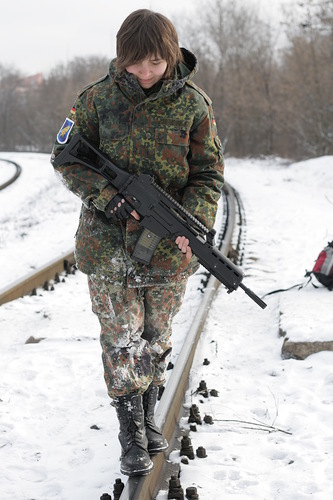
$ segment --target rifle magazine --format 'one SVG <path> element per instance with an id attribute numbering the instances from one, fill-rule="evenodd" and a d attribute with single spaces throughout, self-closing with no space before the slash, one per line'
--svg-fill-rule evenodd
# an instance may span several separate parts
<path id="1" fill-rule="evenodd" d="M 139 237 L 136 243 L 132 256 L 132 258 L 144 264 L 148 265 L 153 255 L 155 250 L 159 243 L 161 239 L 161 237 L 146 228 L 143 228 Z"/>

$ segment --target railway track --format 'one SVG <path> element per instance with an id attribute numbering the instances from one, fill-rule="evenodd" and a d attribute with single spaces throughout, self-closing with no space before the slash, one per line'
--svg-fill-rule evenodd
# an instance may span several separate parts
<path id="1" fill-rule="evenodd" d="M 12 177 L 2 184 L 0 184 L 0 191 L 4 189 L 14 182 L 20 175 L 22 171 L 22 169 L 20 165 L 13 161 L 5 159 L 0 159 L 0 162 L 5 162 L 15 167 L 15 173 L 11 176 Z"/>
<path id="2" fill-rule="evenodd" d="M 58 275 L 64 272 L 70 275 L 72 266 L 75 264 L 74 254 L 73 250 L 64 253 L 61 257 L 56 258 L 38 269 L 33 271 L 11 283 L 0 291 L 0 305 L 24 296 L 25 295 L 33 294 L 37 288 L 42 287 L 47 290 L 50 280 L 56 280 Z"/>
<path id="3" fill-rule="evenodd" d="M 206 285 L 204 295 L 187 335 L 186 340 L 176 362 L 155 413 L 155 421 L 161 429 L 168 442 L 172 445 L 181 413 L 189 376 L 196 348 L 212 302 L 220 284 L 214 276 L 210 276 Z M 221 230 L 218 239 L 218 246 L 223 255 L 241 255 L 242 251 L 241 222 L 243 218 L 243 208 L 239 197 L 232 187 L 227 185 L 224 190 L 223 203 L 223 217 Z M 152 458 L 155 467 L 150 475 L 138 477 L 131 477 L 127 480 L 119 500 L 150 500 L 155 498 L 162 485 L 166 475 L 166 456 L 161 453 Z M 236 248 L 231 247 L 235 240 Z M 238 224 L 238 231 L 234 230 Z"/>
<path id="4" fill-rule="evenodd" d="M 220 283 L 214 276 L 208 276 L 202 299 L 186 336 L 186 340 L 174 366 L 156 411 L 155 418 L 157 424 L 162 430 L 171 447 L 177 428 L 177 424 L 182 413 L 183 403 L 193 359 L 200 336 L 202 331 L 212 302 L 218 289 Z M 223 254 L 235 260 L 237 264 L 241 263 L 243 249 L 242 244 L 244 229 L 244 216 L 241 201 L 238 195 L 231 186 L 225 185 L 222 200 L 223 205 L 221 227 L 217 232 L 217 240 L 216 245 Z M 31 293 L 38 287 L 48 288 L 48 284 L 59 274 L 63 272 L 70 273 L 74 260 L 73 250 L 71 250 L 48 264 L 11 284 L 5 289 L 0 291 L 0 304 L 7 302 Z M 162 489 L 162 482 L 169 473 L 165 470 L 166 462 L 166 454 L 161 453 L 153 457 L 154 469 L 148 476 L 132 477 L 128 479 L 120 496 L 120 500 L 150 500 L 156 497 L 158 491 Z"/>

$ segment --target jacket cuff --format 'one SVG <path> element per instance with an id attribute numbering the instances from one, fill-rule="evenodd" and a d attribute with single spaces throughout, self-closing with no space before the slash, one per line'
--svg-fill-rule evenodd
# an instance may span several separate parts
<path id="1" fill-rule="evenodd" d="M 99 196 L 93 200 L 93 205 L 99 210 L 105 212 L 105 210 L 108 204 L 113 197 L 117 194 L 117 190 L 114 188 L 109 184 L 106 187 L 101 190 Z"/>

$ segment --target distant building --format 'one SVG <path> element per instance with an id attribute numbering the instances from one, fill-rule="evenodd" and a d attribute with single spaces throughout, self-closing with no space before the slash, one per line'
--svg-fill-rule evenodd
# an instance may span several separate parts
<path id="1" fill-rule="evenodd" d="M 32 90 L 36 90 L 40 87 L 42 86 L 44 80 L 43 75 L 42 73 L 37 73 L 37 74 L 22 78 L 19 82 L 18 87 L 17 85 L 16 91 L 21 93 L 25 93 Z"/>

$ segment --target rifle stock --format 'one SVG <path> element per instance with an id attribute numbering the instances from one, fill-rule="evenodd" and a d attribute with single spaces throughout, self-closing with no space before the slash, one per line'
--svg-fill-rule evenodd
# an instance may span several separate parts
<path id="1" fill-rule="evenodd" d="M 92 144 L 78 132 L 65 147 L 52 161 L 59 166 L 68 163 L 79 163 L 93 170 L 108 180 L 115 189 L 126 198 L 127 202 L 137 211 L 140 216 L 141 233 L 132 256 L 136 260 L 148 265 L 153 254 L 161 238 L 168 235 L 176 236 L 181 235 L 189 239 L 189 244 L 193 253 L 197 257 L 200 264 L 204 267 L 224 285 L 230 293 L 239 287 L 263 309 L 267 306 L 259 297 L 242 283 L 244 272 L 214 246 L 214 230 L 209 231 L 202 223 L 186 210 L 154 181 L 153 177 L 148 174 L 133 175 L 118 167 L 101 151 Z"/>

